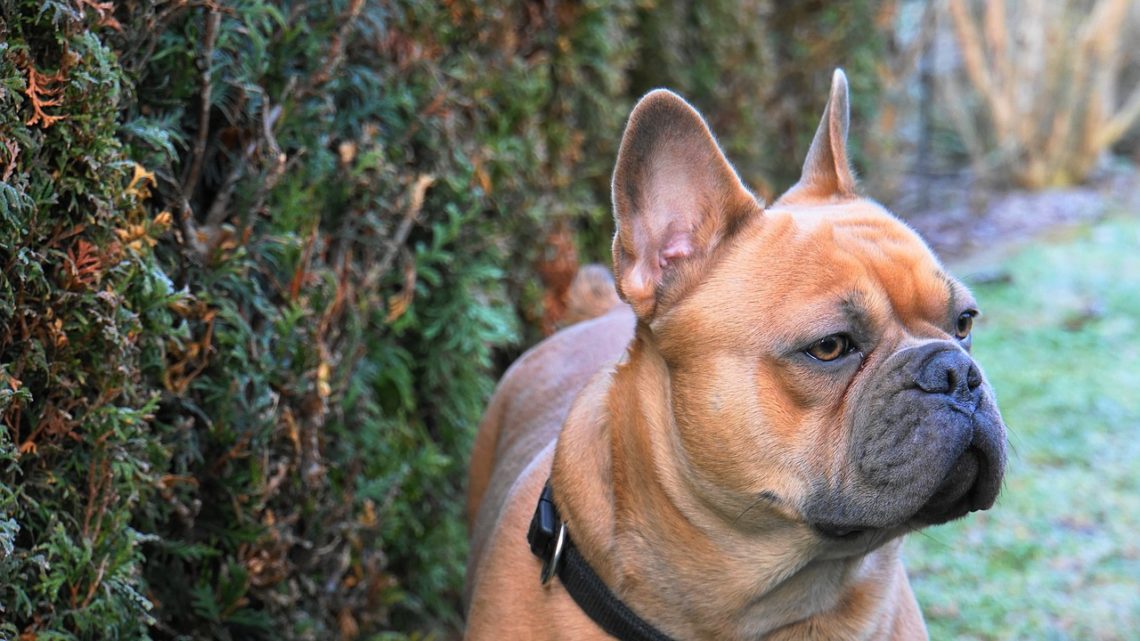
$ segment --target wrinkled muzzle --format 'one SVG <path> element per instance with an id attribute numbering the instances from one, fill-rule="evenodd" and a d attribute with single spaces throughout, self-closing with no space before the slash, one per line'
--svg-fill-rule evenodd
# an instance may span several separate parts
<path id="1" fill-rule="evenodd" d="M 1005 463 L 1005 429 L 991 390 L 973 359 L 959 346 L 949 341 L 938 341 L 899 351 L 868 376 L 874 377 L 864 389 L 853 418 L 849 454 L 848 475 L 837 488 L 822 489 L 809 504 L 808 519 L 834 531 L 928 525 L 945 522 L 992 506 L 1000 489 Z"/>

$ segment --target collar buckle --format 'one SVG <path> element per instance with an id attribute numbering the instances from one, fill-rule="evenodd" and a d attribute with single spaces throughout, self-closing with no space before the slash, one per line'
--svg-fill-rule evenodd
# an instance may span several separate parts
<path id="1" fill-rule="evenodd" d="M 542 561 L 541 584 L 546 585 L 557 572 L 565 545 L 567 530 L 565 522 L 561 520 L 553 500 L 553 492 L 549 480 L 542 491 L 528 530 L 527 538 L 531 551 Z"/>

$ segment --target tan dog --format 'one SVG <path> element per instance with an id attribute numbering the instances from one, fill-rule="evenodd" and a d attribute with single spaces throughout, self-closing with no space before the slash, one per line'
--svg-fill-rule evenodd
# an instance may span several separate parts
<path id="1" fill-rule="evenodd" d="M 1004 428 L 990 389 L 969 353 L 975 302 L 965 287 L 948 275 L 917 234 L 874 202 L 858 196 L 847 159 L 848 100 L 846 79 L 839 70 L 798 184 L 766 210 L 739 180 L 698 113 L 672 92 L 652 91 L 635 107 L 625 131 L 612 184 L 617 230 L 613 246 L 617 290 L 627 304 L 566 329 L 526 353 L 503 378 L 480 428 L 471 465 L 469 511 L 472 528 L 467 639 L 480 640 L 609 638 L 569 595 L 559 577 L 540 585 L 540 561 L 527 546 L 526 535 L 543 484 L 550 478 L 555 503 L 574 545 L 612 593 L 649 625 L 675 639 L 923 639 L 927 633 L 900 559 L 901 535 L 993 505 L 1004 467 Z"/>

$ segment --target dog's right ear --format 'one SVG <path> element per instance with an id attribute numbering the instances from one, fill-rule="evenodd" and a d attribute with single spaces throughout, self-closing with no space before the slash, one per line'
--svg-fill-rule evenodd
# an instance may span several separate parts
<path id="1" fill-rule="evenodd" d="M 641 99 L 632 112 L 622 140 L 612 183 L 616 230 L 613 246 L 614 270 L 618 292 L 642 320 L 652 320 L 661 306 L 679 298 L 699 277 L 708 256 L 747 217 L 760 211 L 762 207 L 747 189 L 725 157 L 700 114 L 680 97 L 666 90 L 655 90 Z"/>
<path id="2" fill-rule="evenodd" d="M 847 142 L 850 117 L 848 80 L 841 68 L 833 72 L 832 84 L 822 118 L 805 159 L 801 179 L 778 201 L 786 203 L 805 198 L 816 199 L 846 199 L 856 196 L 856 181 L 848 160 Z"/>

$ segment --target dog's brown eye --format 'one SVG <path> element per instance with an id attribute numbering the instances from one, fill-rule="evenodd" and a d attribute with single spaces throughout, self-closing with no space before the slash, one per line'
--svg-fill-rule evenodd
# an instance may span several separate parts
<path id="1" fill-rule="evenodd" d="M 810 346 L 806 351 L 808 355 L 820 361 L 828 362 L 836 359 L 852 351 L 853 345 L 850 337 L 844 334 L 834 334 L 821 339 Z"/>
<path id="2" fill-rule="evenodd" d="M 977 312 L 968 311 L 963 313 L 958 317 L 956 327 L 956 335 L 958 339 L 963 340 L 969 336 L 972 330 L 973 320 Z"/>

